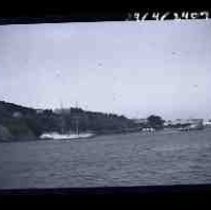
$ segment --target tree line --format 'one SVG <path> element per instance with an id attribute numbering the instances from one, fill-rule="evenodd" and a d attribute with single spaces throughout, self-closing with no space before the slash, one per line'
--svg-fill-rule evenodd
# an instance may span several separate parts
<path id="1" fill-rule="evenodd" d="M 140 130 L 140 126 L 143 127 L 149 126 L 157 129 L 163 129 L 163 121 L 161 117 L 153 115 L 147 118 L 147 123 L 143 125 L 137 125 L 133 120 L 129 119 L 122 115 L 118 115 L 109 113 L 94 112 L 90 111 L 86 111 L 80 108 L 73 108 L 62 110 L 58 113 L 52 110 L 48 109 L 42 110 L 38 113 L 36 109 L 25 107 L 10 103 L 0 101 L 0 139 L 3 138 L 10 139 L 14 138 L 19 139 L 36 139 L 42 134 L 46 132 L 56 132 L 60 133 L 75 132 L 78 128 L 78 132 L 82 132 L 91 131 L 97 134 L 110 133 L 117 133 L 135 131 Z"/>

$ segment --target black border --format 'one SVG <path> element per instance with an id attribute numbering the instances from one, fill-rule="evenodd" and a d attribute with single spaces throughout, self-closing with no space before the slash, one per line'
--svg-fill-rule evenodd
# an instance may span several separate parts
<path id="1" fill-rule="evenodd" d="M 48 207 L 60 207 L 65 205 L 69 207 L 83 207 L 88 208 L 88 207 L 100 209 L 110 204 L 113 208 L 113 203 L 117 204 L 117 207 L 125 207 L 127 203 L 132 208 L 134 204 L 140 207 L 152 207 L 166 209 L 193 209 L 191 208 L 204 209 L 207 204 L 208 210 L 211 205 L 211 184 L 209 185 L 187 185 L 165 186 L 160 186 L 120 187 L 83 188 L 76 188 L 40 189 L 22 189 L 0 190 L 0 206 L 10 207 L 25 206 L 29 208 L 36 206 L 42 207 L 43 204 L 47 204 Z M 77 22 L 117 21 L 124 21 L 129 12 L 139 12 L 143 13 L 147 11 L 154 12 L 163 12 L 168 11 L 172 12 L 191 11 L 202 11 L 206 10 L 211 11 L 211 8 L 193 8 L 189 9 L 181 8 L 147 8 L 128 8 L 120 10 L 99 10 L 95 11 L 91 10 L 80 10 L 67 8 L 55 7 L 48 8 L 44 7 L 22 7 L 21 6 L 14 9 L 1 7 L 0 12 L 0 25 L 9 24 L 23 24 L 46 23 Z"/>
<path id="2" fill-rule="evenodd" d="M 56 205 L 63 206 L 65 205 L 69 207 L 81 207 L 90 208 L 96 207 L 100 209 L 106 205 L 113 206 L 113 204 L 118 205 L 118 207 L 125 207 L 125 205 L 136 205 L 140 207 L 154 208 L 171 209 L 187 209 L 195 207 L 198 209 L 205 209 L 205 207 L 211 207 L 210 198 L 211 200 L 211 185 L 174 185 L 170 186 L 165 186 L 119 187 L 83 188 L 69 188 L 47 189 L 24 189 L 4 190 L 0 190 L 0 205 L 8 207 L 13 206 L 15 207 L 20 206 L 24 206 L 28 207 L 33 203 L 40 206 L 41 205 L 46 204 L 50 207 L 55 207 Z"/>
<path id="3" fill-rule="evenodd" d="M 199 13 L 205 11 L 209 11 L 209 18 L 211 18 L 211 8 L 201 7 L 181 8 L 159 7 L 136 7 L 120 8 L 116 9 L 112 8 L 108 9 L 85 9 L 74 9 L 71 7 L 45 7 L 40 6 L 22 7 L 19 5 L 15 10 L 14 7 L 5 8 L 0 6 L 0 25 L 9 24 L 22 24 L 45 23 L 51 23 L 74 22 L 88 22 L 111 21 L 118 21 L 135 20 L 133 15 L 137 11 L 142 17 L 146 13 L 150 14 L 149 15 L 146 20 L 154 20 L 151 14 L 156 13 L 164 14 L 167 12 L 171 14 L 166 17 L 166 20 L 174 20 L 173 12 L 177 12 L 179 15 L 183 12 L 189 12 L 187 13 L 195 12 Z M 203 17 L 199 17 L 196 19 L 203 19 Z"/>

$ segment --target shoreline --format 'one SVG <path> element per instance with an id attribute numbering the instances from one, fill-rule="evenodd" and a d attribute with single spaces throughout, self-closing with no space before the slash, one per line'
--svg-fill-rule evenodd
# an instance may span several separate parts
<path id="1" fill-rule="evenodd" d="M 107 136 L 116 135 L 122 135 L 135 134 L 139 134 L 140 136 L 147 137 L 154 135 L 162 135 L 181 134 L 185 134 L 198 132 L 211 131 L 211 128 L 205 128 L 202 130 L 195 130 L 183 132 L 180 131 L 175 129 L 167 129 L 150 132 L 144 131 L 135 131 L 125 132 L 103 133 L 99 133 L 89 137 L 83 137 L 67 139 L 44 139 L 38 138 L 32 139 L 26 140 L 28 139 L 22 139 L 4 140 L 0 140 L 0 144 L 3 143 L 9 143 L 34 142 L 53 141 L 73 141 L 80 140 L 85 139 L 83 140 L 89 139 L 93 139 L 97 137 Z"/>
<path id="2" fill-rule="evenodd" d="M 87 139 L 91 139 L 101 136 L 119 135 L 124 135 L 132 133 L 140 133 L 139 131 L 135 131 L 131 132 L 132 131 L 128 132 L 120 132 L 104 133 L 99 133 L 92 135 L 94 136 L 86 137 L 73 138 L 67 139 L 49 139 L 51 138 L 42 139 L 38 137 L 34 139 L 20 139 L 4 140 L 0 140 L 0 143 L 9 143 L 26 142 L 38 142 L 43 141 L 41 142 L 46 141 L 67 141 L 76 140 Z"/>

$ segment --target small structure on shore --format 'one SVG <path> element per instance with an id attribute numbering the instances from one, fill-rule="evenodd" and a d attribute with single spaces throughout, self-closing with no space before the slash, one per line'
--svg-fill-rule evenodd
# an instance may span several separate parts
<path id="1" fill-rule="evenodd" d="M 199 130 L 202 130 L 204 127 L 203 123 L 203 119 L 190 119 L 186 121 L 188 122 L 186 123 L 190 124 L 184 127 L 180 128 L 178 129 L 182 131 Z"/>
<path id="2" fill-rule="evenodd" d="M 142 131 L 147 132 L 154 132 L 156 130 L 154 128 L 150 127 L 145 127 L 147 128 L 143 128 Z"/>
<path id="3" fill-rule="evenodd" d="M 207 120 L 209 121 L 204 121 L 203 124 L 205 127 L 211 127 L 211 120 Z"/>

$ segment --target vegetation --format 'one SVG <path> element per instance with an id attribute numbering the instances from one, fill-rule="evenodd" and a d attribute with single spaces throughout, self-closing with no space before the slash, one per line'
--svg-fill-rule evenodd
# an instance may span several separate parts
<path id="1" fill-rule="evenodd" d="M 13 139 L 37 139 L 42 133 L 49 132 L 60 132 L 58 133 L 67 132 L 75 132 L 77 126 L 80 132 L 92 131 L 98 134 L 106 133 L 110 133 L 125 132 L 137 128 L 133 121 L 123 116 L 119 116 L 114 114 L 109 114 L 97 112 L 86 111 L 82 109 L 78 108 L 73 108 L 62 110 L 56 113 L 51 110 L 37 110 L 20 106 L 10 103 L 0 102 L 0 122 L 2 133 L 7 133 L 9 132 L 8 136 Z M 4 138 L 0 136 L 1 140 Z"/>
<path id="2" fill-rule="evenodd" d="M 46 132 L 56 132 L 60 133 L 75 132 L 78 130 L 78 132 L 93 132 L 97 134 L 120 133 L 125 132 L 140 131 L 144 127 L 151 127 L 157 129 L 162 129 L 164 121 L 161 117 L 152 115 L 147 118 L 147 123 L 143 124 L 136 124 L 133 120 L 129 119 L 124 116 L 120 116 L 115 114 L 96 112 L 86 111 L 80 108 L 58 109 L 57 112 L 48 109 L 42 110 L 38 110 L 17 105 L 10 103 L 0 101 L 0 140 L 12 140 L 26 139 L 24 140 L 33 139 L 38 139 L 40 135 Z"/>
<path id="3" fill-rule="evenodd" d="M 147 120 L 148 123 L 147 124 L 151 127 L 158 130 L 161 129 L 163 129 L 164 125 L 164 123 L 165 121 L 159 116 L 152 115 L 148 117 Z"/>

